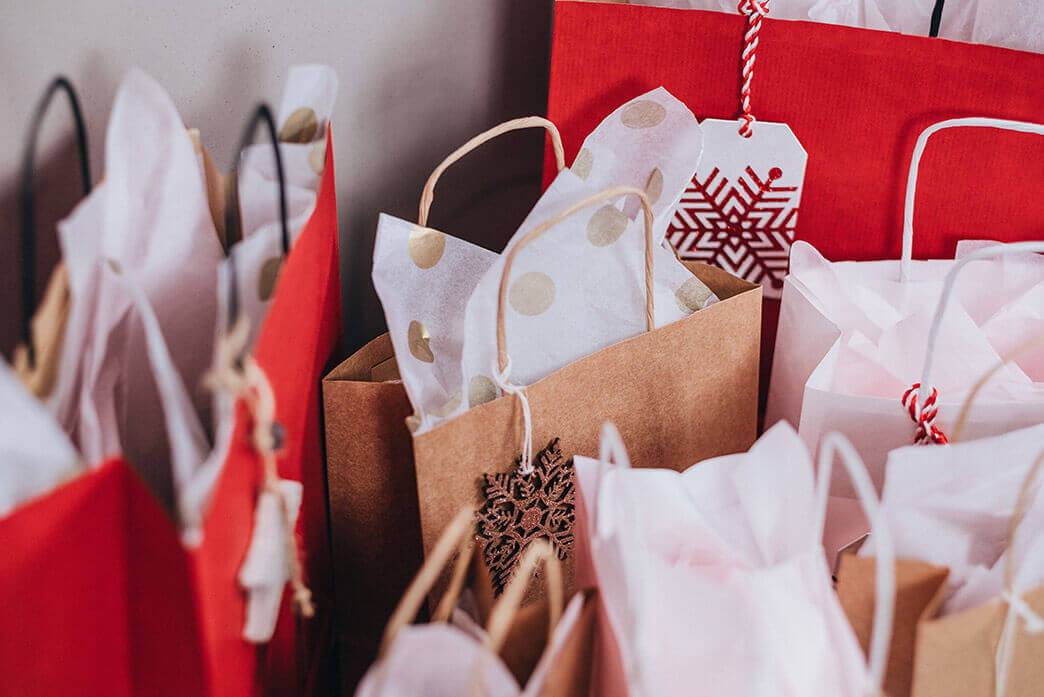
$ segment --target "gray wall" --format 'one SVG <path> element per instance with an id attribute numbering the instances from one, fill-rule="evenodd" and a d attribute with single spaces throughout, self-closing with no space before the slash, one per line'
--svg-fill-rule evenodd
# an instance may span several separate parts
<path id="1" fill-rule="evenodd" d="M 277 104 L 287 67 L 296 63 L 319 62 L 334 66 L 340 77 L 340 94 L 333 121 L 335 145 L 347 349 L 379 334 L 384 322 L 368 276 L 377 212 L 384 211 L 414 220 L 422 182 L 444 155 L 482 129 L 509 118 L 544 112 L 552 0 L 269 0 L 209 2 L 205 0 L 0 0 L 0 241 L 0 347 L 6 355 L 18 336 L 14 191 L 26 121 L 39 92 L 54 73 L 66 73 L 78 87 L 87 113 L 94 181 L 102 176 L 104 137 L 109 108 L 122 73 L 137 65 L 158 79 L 173 96 L 187 125 L 199 127 L 219 166 L 228 166 L 244 120 L 259 97 Z M 538 194 L 542 152 L 541 134 L 513 135 L 474 154 L 448 173 L 438 189 L 431 224 L 492 249 L 503 245 Z M 64 105 L 56 105 L 46 123 L 39 162 L 40 288 L 57 256 L 52 226 L 76 200 L 75 166 Z"/>

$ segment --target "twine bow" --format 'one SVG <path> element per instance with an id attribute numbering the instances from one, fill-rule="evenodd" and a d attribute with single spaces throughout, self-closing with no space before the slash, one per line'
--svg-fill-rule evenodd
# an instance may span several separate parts
<path id="1" fill-rule="evenodd" d="M 918 409 L 918 392 L 921 386 L 919 382 L 914 384 L 904 392 L 901 401 L 911 418 L 918 426 L 914 443 L 923 445 L 931 443 L 940 444 L 948 444 L 948 437 L 934 424 L 938 414 L 938 391 L 934 386 L 922 405 Z"/>
<path id="2" fill-rule="evenodd" d="M 275 496 L 280 502 L 289 566 L 289 581 L 295 610 L 302 616 L 309 618 L 315 615 L 311 592 L 303 580 L 303 569 L 294 531 L 291 521 L 295 519 L 290 501 L 279 484 L 277 458 L 284 446 L 285 431 L 280 423 L 276 421 L 276 401 L 274 391 L 264 371 L 250 355 L 244 355 L 249 334 L 247 322 L 241 318 L 228 333 L 218 339 L 215 350 L 215 367 L 207 376 L 208 385 L 224 390 L 234 398 L 243 400 L 252 416 L 251 444 L 261 457 L 262 471 L 262 492 Z"/>

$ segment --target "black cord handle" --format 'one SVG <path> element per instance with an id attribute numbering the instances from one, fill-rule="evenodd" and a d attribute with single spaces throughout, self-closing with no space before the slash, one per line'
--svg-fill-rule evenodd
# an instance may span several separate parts
<path id="1" fill-rule="evenodd" d="M 931 17 L 929 37 L 938 37 L 940 29 L 941 21 L 945 0 L 936 0 L 933 9 Z"/>
<path id="2" fill-rule="evenodd" d="M 25 139 L 19 188 L 19 202 L 21 223 L 19 248 L 21 277 L 21 302 L 22 338 L 27 350 L 28 366 L 35 367 L 35 349 L 31 334 L 31 322 L 36 306 L 35 186 L 34 181 L 36 149 L 42 121 L 56 93 L 64 92 L 68 99 L 75 125 L 82 186 L 85 198 L 91 191 L 88 151 L 87 133 L 79 101 L 71 83 L 65 76 L 58 76 L 52 80 L 36 105 Z"/>
<path id="3" fill-rule="evenodd" d="M 261 103 L 256 108 L 244 131 L 235 157 L 237 165 L 244 150 L 253 142 L 258 126 L 264 124 L 266 133 L 272 145 L 276 168 L 281 229 L 282 250 L 284 258 L 289 253 L 290 243 L 286 195 L 286 181 L 275 121 L 268 104 Z M 238 292 L 234 256 L 229 255 L 229 299 L 227 327 L 230 331 L 237 321 L 239 313 Z"/>

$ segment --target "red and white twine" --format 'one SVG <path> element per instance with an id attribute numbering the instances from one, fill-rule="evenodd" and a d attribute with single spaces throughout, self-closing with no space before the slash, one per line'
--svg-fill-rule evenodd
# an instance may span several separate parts
<path id="1" fill-rule="evenodd" d="M 918 392 L 920 388 L 920 382 L 913 384 L 902 396 L 902 404 L 912 419 L 918 426 L 915 437 L 915 444 L 948 444 L 948 438 L 934 423 L 938 413 L 937 403 L 938 399 L 938 390 L 932 386 L 931 391 L 920 408 L 918 408 Z"/>
<path id="2" fill-rule="evenodd" d="M 748 139 L 752 134 L 752 125 L 755 120 L 750 104 L 751 88 L 754 75 L 754 67 L 762 20 L 767 14 L 770 0 L 740 0 L 738 7 L 740 13 L 747 15 L 747 28 L 744 38 L 744 43 L 741 55 L 742 75 L 742 83 L 740 93 L 741 108 L 739 134 Z"/>

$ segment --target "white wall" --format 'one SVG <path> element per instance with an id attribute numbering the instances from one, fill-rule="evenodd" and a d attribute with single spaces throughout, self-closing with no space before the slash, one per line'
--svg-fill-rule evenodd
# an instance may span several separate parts
<path id="1" fill-rule="evenodd" d="M 340 76 L 340 93 L 334 120 L 347 344 L 349 348 L 375 335 L 383 323 L 367 275 L 377 211 L 413 217 L 423 180 L 442 157 L 476 132 L 507 118 L 544 112 L 551 0 L 275 0 L 208 2 L 204 0 L 0 0 L 0 227 L 0 349 L 9 350 L 17 324 L 13 195 L 26 121 L 39 93 L 53 74 L 63 72 L 76 83 L 86 108 L 95 181 L 102 175 L 102 154 L 108 109 L 123 72 L 138 65 L 166 85 L 188 125 L 198 126 L 220 166 L 227 167 L 244 121 L 258 98 L 277 104 L 288 65 L 317 61 L 333 66 Z M 432 223 L 490 247 L 502 245 L 536 196 L 542 154 L 540 134 L 529 134 L 480 152 L 447 176 L 436 200 Z M 74 161 L 60 139 L 69 132 L 63 104 L 47 122 L 39 177 L 43 255 L 40 272 L 43 281 L 54 258 L 53 230 L 45 224 L 66 211 L 74 199 Z"/>

